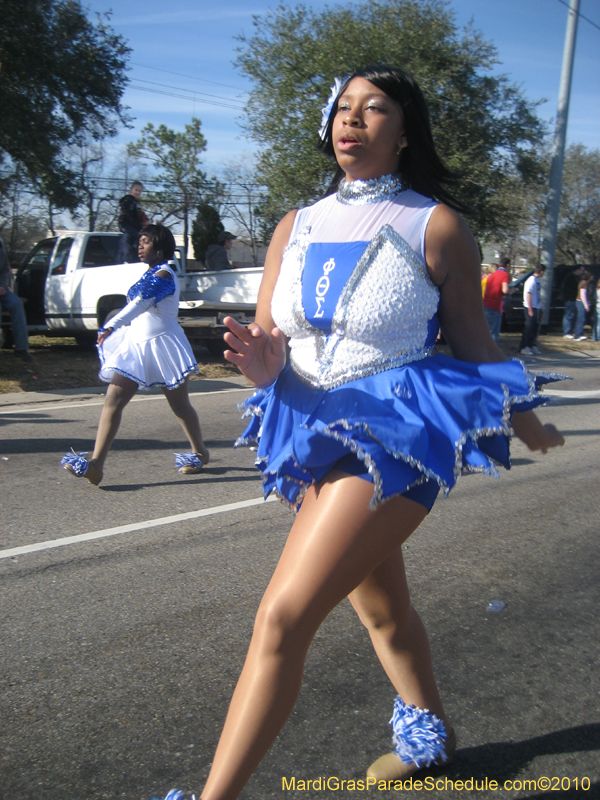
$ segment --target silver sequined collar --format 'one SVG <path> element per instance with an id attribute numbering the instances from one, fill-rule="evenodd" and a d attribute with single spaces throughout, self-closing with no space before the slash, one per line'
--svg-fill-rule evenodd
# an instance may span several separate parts
<path id="1" fill-rule="evenodd" d="M 388 200 L 403 191 L 405 187 L 401 176 L 397 174 L 388 174 L 380 177 L 367 180 L 357 180 L 350 182 L 344 181 L 337 190 L 337 200 L 341 203 L 347 205 L 361 205 Z"/>

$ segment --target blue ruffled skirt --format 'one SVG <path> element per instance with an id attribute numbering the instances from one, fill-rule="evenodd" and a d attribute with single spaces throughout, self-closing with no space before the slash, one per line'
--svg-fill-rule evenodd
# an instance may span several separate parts
<path id="1" fill-rule="evenodd" d="M 497 363 L 468 363 L 439 354 L 404 366 L 359 379 L 328 390 L 317 390 L 303 382 L 288 365 L 270 387 L 258 391 L 242 405 L 251 422 L 236 444 L 258 443 L 256 465 L 262 472 L 265 497 L 273 492 L 297 510 L 308 487 L 353 455 L 366 469 L 375 486 L 371 506 L 433 479 L 446 495 L 463 473 L 480 472 L 498 476 L 497 464 L 510 469 L 509 439 L 512 434 L 511 421 L 513 411 L 527 411 L 548 401 L 538 394 L 538 388 L 545 383 L 562 380 L 564 376 L 546 373 L 532 375 L 519 360 Z"/>

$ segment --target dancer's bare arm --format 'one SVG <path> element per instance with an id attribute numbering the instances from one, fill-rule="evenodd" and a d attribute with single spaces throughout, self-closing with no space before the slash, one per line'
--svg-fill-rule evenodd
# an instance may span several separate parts
<path id="1" fill-rule="evenodd" d="M 225 318 L 224 322 L 230 330 L 223 336 L 230 349 L 225 351 L 225 358 L 236 365 L 250 382 L 259 387 L 270 385 L 277 377 L 285 365 L 285 340 L 283 335 L 275 325 L 271 313 L 271 301 L 280 270 L 283 253 L 288 244 L 296 212 L 292 211 L 287 214 L 278 225 L 274 233 L 266 256 L 263 276 L 257 302 L 256 322 L 251 324 L 246 328 L 231 317 Z"/>
<path id="2" fill-rule="evenodd" d="M 468 227 L 462 218 L 448 207 L 440 205 L 433 212 L 426 234 L 426 258 L 429 271 L 433 281 L 440 289 L 439 315 L 441 328 L 455 358 L 471 362 L 497 362 L 507 360 L 492 338 L 483 310 L 481 290 L 480 258 L 476 243 Z M 564 439 L 554 426 L 549 424 L 543 425 L 532 411 L 513 414 L 513 428 L 517 436 L 532 450 L 539 450 L 545 453 L 550 448 L 564 444 Z"/>

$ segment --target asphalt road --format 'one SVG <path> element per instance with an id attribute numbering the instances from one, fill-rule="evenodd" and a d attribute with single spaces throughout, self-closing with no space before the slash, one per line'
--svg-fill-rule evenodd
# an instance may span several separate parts
<path id="1" fill-rule="evenodd" d="M 160 396 L 137 400 L 127 410 L 100 488 L 76 479 L 60 468 L 59 459 L 70 446 L 83 451 L 92 445 L 103 398 L 95 394 L 1 397 L 0 668 L 0 799 L 5 800 L 73 800 L 81 798 L 161 798 L 174 786 L 198 793 L 206 775 L 231 693 L 243 660 L 254 613 L 291 523 L 291 513 L 277 502 L 252 504 L 261 494 L 251 451 L 230 447 L 241 429 L 235 404 L 247 394 L 240 379 L 200 382 L 193 397 L 213 459 L 201 476 L 179 476 L 173 468 L 173 451 L 185 449 L 178 426 Z M 482 476 L 464 477 L 446 501 L 440 501 L 404 550 L 413 598 L 429 630 L 439 683 L 460 742 L 457 757 L 447 769 L 430 772 L 438 788 L 400 792 L 341 788 L 341 782 L 362 779 L 367 764 L 390 747 L 388 721 L 394 695 L 348 602 L 342 603 L 324 624 L 310 651 L 302 693 L 292 718 L 246 789 L 244 798 L 443 798 L 600 797 L 600 639 L 598 562 L 600 437 L 600 359 L 582 354 L 540 358 L 531 367 L 566 372 L 578 380 L 556 387 L 563 397 L 539 414 L 565 431 L 567 446 L 546 456 L 530 453 L 517 441 L 513 447 L 513 468 L 498 481 Z M 329 789 L 301 790 L 299 780 L 330 779 Z M 486 610 L 494 599 L 507 604 L 499 614 Z"/>

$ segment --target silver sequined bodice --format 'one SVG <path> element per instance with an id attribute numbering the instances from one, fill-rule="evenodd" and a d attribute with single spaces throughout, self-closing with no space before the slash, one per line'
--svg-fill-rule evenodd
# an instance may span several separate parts
<path id="1" fill-rule="evenodd" d="M 304 380 L 317 388 L 327 389 L 364 376 L 396 367 L 427 356 L 431 351 L 429 323 L 437 312 L 439 292 L 429 277 L 422 253 L 425 229 L 435 203 L 408 190 L 390 199 L 367 199 L 362 206 L 355 196 L 350 204 L 341 197 L 331 196 L 298 213 L 290 243 L 285 251 L 272 303 L 273 320 L 290 340 L 290 358 L 292 369 Z M 311 242 L 361 240 L 370 242 L 348 277 L 335 307 L 330 332 L 317 329 L 307 320 L 302 301 L 302 280 L 306 251 Z"/>

